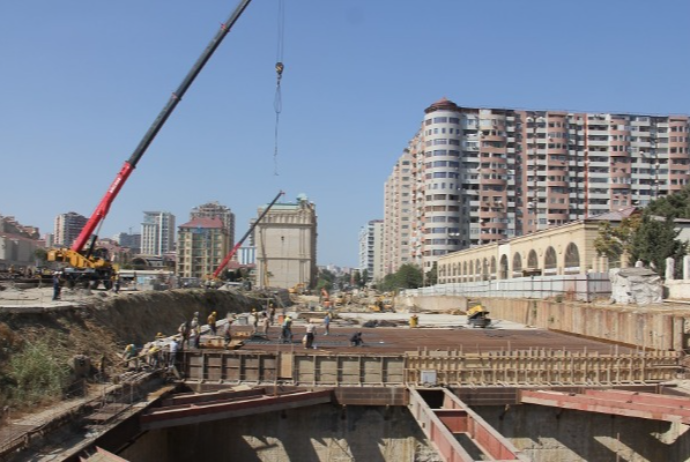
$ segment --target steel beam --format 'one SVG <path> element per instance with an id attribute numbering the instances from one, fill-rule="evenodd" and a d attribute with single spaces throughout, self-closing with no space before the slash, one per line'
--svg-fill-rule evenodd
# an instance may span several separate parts
<path id="1" fill-rule="evenodd" d="M 419 392 L 413 388 L 409 388 L 409 407 L 412 414 L 419 424 L 422 430 L 432 443 L 443 460 L 449 462 L 472 462 L 476 460 L 459 442 L 454 434 L 463 433 L 467 435 L 476 447 L 480 451 L 491 460 L 510 461 L 525 461 L 529 460 L 506 439 L 486 423 L 482 418 L 463 403 L 454 395 L 445 388 L 426 390 L 443 394 L 443 404 L 441 409 L 432 409 Z"/>
<path id="2" fill-rule="evenodd" d="M 242 400 L 217 401 L 195 404 L 174 405 L 153 410 L 141 416 L 141 425 L 143 430 L 149 430 L 207 422 L 256 414 L 304 407 L 331 402 L 333 397 L 333 390 L 321 390 L 323 391 L 304 392 L 275 396 L 250 397 Z"/>
<path id="3" fill-rule="evenodd" d="M 677 397 L 661 396 L 657 398 L 650 394 L 637 394 L 633 392 L 615 391 L 599 391 L 591 390 L 584 394 L 569 394 L 552 391 L 539 391 L 521 390 L 520 395 L 520 401 L 524 403 L 615 415 L 630 417 L 681 423 L 690 425 L 690 398 L 685 399 Z"/>
<path id="4" fill-rule="evenodd" d="M 648 393 L 625 390 L 614 390 L 614 389 L 600 390 L 588 389 L 584 391 L 586 395 L 613 401 L 647 404 L 657 406 L 684 409 L 690 409 L 690 396 L 685 397 L 677 395 L 664 395 L 652 393 Z"/>
<path id="5" fill-rule="evenodd" d="M 79 460 L 81 462 L 128 462 L 127 460 L 111 453 L 99 447 L 96 447 L 96 452 L 90 456 L 84 457 L 80 457 Z"/>

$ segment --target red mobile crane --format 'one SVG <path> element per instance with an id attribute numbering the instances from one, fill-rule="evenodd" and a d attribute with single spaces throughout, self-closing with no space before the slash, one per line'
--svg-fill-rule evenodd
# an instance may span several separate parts
<path id="1" fill-rule="evenodd" d="M 280 191 L 273 200 L 264 210 L 260 215 L 256 221 L 252 223 L 249 229 L 235 245 L 231 250 L 226 256 L 214 272 L 211 279 L 217 280 L 219 276 L 228 263 L 243 243 L 251 234 L 257 225 L 264 217 L 273 206 L 284 193 L 283 191 Z"/>
<path id="2" fill-rule="evenodd" d="M 102 282 L 106 288 L 110 288 L 115 270 L 114 265 L 109 261 L 106 251 L 94 252 L 97 235 L 92 233 L 102 225 L 113 201 L 145 152 L 177 105 L 200 72 L 247 6 L 252 0 L 241 0 L 237 7 L 213 38 L 170 99 L 159 114 L 130 157 L 124 164 L 79 235 L 70 248 L 52 249 L 48 252 L 48 260 L 66 263 L 70 265 L 64 269 L 65 274 L 72 283 L 80 281 L 88 282 L 94 289 Z M 87 242 L 91 239 L 89 246 L 85 249 Z"/>

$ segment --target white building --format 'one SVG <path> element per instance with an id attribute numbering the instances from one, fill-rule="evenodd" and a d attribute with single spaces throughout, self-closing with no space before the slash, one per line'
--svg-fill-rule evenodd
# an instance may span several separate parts
<path id="1" fill-rule="evenodd" d="M 153 211 L 148 211 L 144 213 L 144 220 L 142 224 L 141 237 L 141 253 L 147 255 L 160 255 L 170 252 L 174 250 L 175 234 L 175 216 L 169 212 Z"/>
<path id="2" fill-rule="evenodd" d="M 366 269 L 368 276 L 368 280 L 364 282 L 369 282 L 383 278 L 383 228 L 384 228 L 382 219 L 368 221 L 367 226 L 361 228 L 359 236 L 359 267 L 362 272 Z"/>

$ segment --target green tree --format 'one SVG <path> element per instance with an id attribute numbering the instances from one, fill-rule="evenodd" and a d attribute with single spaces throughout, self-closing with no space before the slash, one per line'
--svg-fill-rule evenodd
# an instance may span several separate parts
<path id="1" fill-rule="evenodd" d="M 369 274 L 368 269 L 364 269 L 362 275 L 361 283 L 359 287 L 363 288 L 366 284 L 367 285 L 371 278 Z"/>
<path id="2" fill-rule="evenodd" d="M 646 210 L 639 225 L 632 234 L 629 247 L 629 252 L 633 261 L 639 260 L 653 267 L 660 276 L 665 274 L 666 258 L 671 257 L 677 262 L 682 261 L 683 256 L 687 254 L 687 244 L 677 239 L 679 233 L 675 226 L 674 218 L 671 214 L 665 218 L 658 218 Z M 676 264 L 674 277 L 678 278 L 682 277 L 682 265 Z"/>
<path id="3" fill-rule="evenodd" d="M 437 284 L 438 278 L 438 267 L 437 262 L 434 262 L 432 267 L 425 275 L 425 284 L 428 285 L 433 285 Z"/>
<path id="4" fill-rule="evenodd" d="M 333 287 L 336 278 L 334 274 L 330 271 L 326 269 L 320 269 L 319 271 L 318 278 L 316 286 L 316 289 L 320 291 L 323 287 L 330 293 Z"/>
<path id="5" fill-rule="evenodd" d="M 594 246 L 599 256 L 605 256 L 609 261 L 610 266 L 615 267 L 620 265 L 621 258 L 625 253 L 629 254 L 629 250 L 632 237 L 640 222 L 639 216 L 634 216 L 621 221 L 620 225 L 615 226 L 608 222 L 603 222 L 599 223 L 599 233 L 594 242 Z"/>
<path id="6" fill-rule="evenodd" d="M 45 262 L 47 259 L 47 253 L 46 249 L 42 248 L 37 248 L 34 252 L 35 257 L 42 262 Z"/>
<path id="7" fill-rule="evenodd" d="M 423 276 L 421 268 L 412 264 L 403 264 L 395 274 L 395 286 L 393 290 L 404 289 L 414 289 L 422 286 L 423 282 Z"/>
<path id="8" fill-rule="evenodd" d="M 359 270 L 355 270 L 353 274 L 353 283 L 355 287 L 362 287 L 362 276 Z"/>
<path id="9" fill-rule="evenodd" d="M 690 218 L 690 185 L 686 185 L 685 188 L 670 195 L 662 197 L 651 202 L 645 209 L 645 211 L 652 215 L 664 217 L 677 218 Z"/>

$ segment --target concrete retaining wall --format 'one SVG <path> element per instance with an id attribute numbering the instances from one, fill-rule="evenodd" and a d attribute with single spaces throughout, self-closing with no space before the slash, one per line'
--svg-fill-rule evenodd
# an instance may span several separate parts
<path id="1" fill-rule="evenodd" d="M 608 415 L 530 405 L 517 405 L 507 409 L 503 407 L 473 407 L 489 424 L 510 441 L 534 462 L 566 461 L 570 462 L 601 461 L 619 461 L 637 462 L 660 461 L 687 461 L 690 453 L 690 433 L 684 433 L 687 426 L 665 422 Z"/>
<path id="2" fill-rule="evenodd" d="M 166 454 L 165 462 L 192 462 L 204 460 L 217 462 L 252 461 L 327 461 L 331 462 L 360 461 L 419 461 L 432 462 L 441 461 L 405 407 L 382 408 L 361 406 L 342 408 L 328 404 L 281 412 L 276 412 L 149 432 L 120 455 L 131 462 L 148 462 L 155 459 L 146 458 L 155 453 L 155 447 L 161 447 L 161 454 Z"/>
<path id="3" fill-rule="evenodd" d="M 688 331 L 690 327 L 690 312 L 686 315 L 653 307 L 630 307 L 559 302 L 551 300 L 490 298 L 481 298 L 482 303 L 489 309 L 492 319 L 503 319 L 535 327 L 551 329 L 617 343 L 648 348 L 679 351 L 690 347 Z M 415 306 L 427 311 L 443 311 L 467 307 L 466 297 L 457 296 L 437 296 L 433 297 L 417 297 L 399 301 L 402 305 Z"/>

